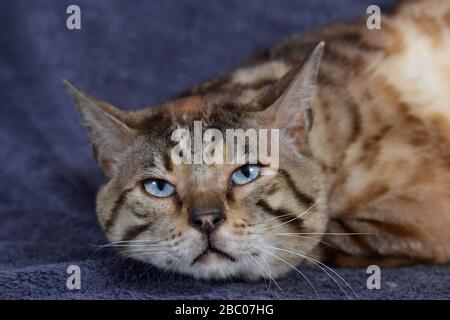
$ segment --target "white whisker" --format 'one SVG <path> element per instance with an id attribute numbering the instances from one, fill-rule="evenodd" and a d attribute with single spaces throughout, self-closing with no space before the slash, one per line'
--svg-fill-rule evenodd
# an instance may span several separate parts
<path id="1" fill-rule="evenodd" d="M 284 235 L 288 236 L 293 235 L 327 235 L 340 236 L 359 235 L 377 235 L 377 233 L 356 233 L 358 232 L 352 233 L 338 233 L 316 232 L 317 233 L 313 232 L 309 233 L 277 233 L 277 235 Z"/>
<path id="2" fill-rule="evenodd" d="M 158 239 L 158 241 L 155 241 L 150 239 L 146 239 L 144 240 L 135 240 L 119 241 L 113 242 L 98 246 L 99 247 L 95 250 L 97 251 L 104 248 L 108 247 L 112 247 L 118 245 L 133 243 L 145 244 L 149 244 L 151 245 L 159 243 L 165 240 L 166 239 Z"/>
<path id="3" fill-rule="evenodd" d="M 285 234 L 281 233 L 276 235 L 284 236 L 288 236 L 295 237 L 304 238 L 308 240 L 314 240 L 318 242 L 328 246 L 332 248 L 337 248 L 337 247 L 330 243 L 326 241 L 319 239 L 315 238 L 317 237 L 312 237 L 305 234 Z M 318 235 L 320 234 L 318 233 L 317 233 Z"/>
<path id="4" fill-rule="evenodd" d="M 136 247 L 161 247 L 166 245 L 150 244 L 130 244 L 132 245 L 126 244 L 115 244 L 113 245 L 108 246 L 111 247 L 129 247 L 127 248 Z"/>
<path id="5" fill-rule="evenodd" d="M 145 252 L 133 254 L 128 255 L 128 257 L 133 257 L 133 258 L 142 256 L 153 255 L 165 252 L 166 251 L 160 251 L 158 252 Z M 161 260 L 162 260 L 170 256 L 170 254 L 166 254 L 168 255 L 162 257 Z"/>
<path id="6" fill-rule="evenodd" d="M 150 239 L 146 239 L 142 240 L 125 240 L 113 242 L 99 246 L 86 258 L 89 259 L 96 254 L 101 250 L 107 248 L 112 247 L 131 246 L 128 244 L 135 244 L 133 243 L 142 244 L 146 244 L 146 246 L 153 246 L 165 240 L 166 239 L 158 239 L 158 241 L 157 241 Z"/>
<path id="7" fill-rule="evenodd" d="M 348 294 L 346 292 L 342 287 L 338 281 L 333 277 L 324 269 L 323 270 L 322 266 L 334 274 L 348 287 L 349 287 L 355 296 L 358 296 L 351 286 L 349 285 L 347 281 L 340 276 L 337 272 L 325 264 L 309 256 L 293 251 L 276 247 L 266 245 L 267 248 L 270 248 L 275 250 L 282 251 L 296 255 L 297 255 L 306 259 L 310 261 L 321 269 L 331 277 L 337 285 L 338 285 L 348 298 L 349 298 Z"/>
<path id="8" fill-rule="evenodd" d="M 306 276 L 306 275 L 299 270 L 293 265 L 284 259 L 272 253 L 267 250 L 256 245 L 252 243 L 249 244 L 263 251 L 288 265 L 292 268 L 303 277 L 312 288 L 316 294 L 318 293 L 317 291 L 311 282 Z"/>
<path id="9" fill-rule="evenodd" d="M 170 250 L 164 250 L 163 246 L 162 248 L 158 248 L 142 249 L 136 249 L 120 250 L 121 253 L 127 253 L 131 252 L 132 253 L 149 252 L 170 252 Z"/>
<path id="10" fill-rule="evenodd" d="M 269 277 L 269 283 L 268 290 L 270 289 L 270 285 L 272 281 L 273 281 L 278 288 L 282 293 L 284 293 L 280 286 L 279 285 L 272 276 L 270 272 L 270 269 L 267 263 L 266 264 L 268 268 L 268 270 L 267 270 L 258 262 L 256 258 L 252 257 L 251 254 L 247 253 L 248 256 L 264 271 Z"/>
<path id="11" fill-rule="evenodd" d="M 260 231 L 265 231 L 279 227 L 290 223 L 297 219 L 301 218 L 303 216 L 307 213 L 319 203 L 324 198 L 321 198 L 318 200 L 312 205 L 307 209 L 301 213 L 297 215 L 293 218 L 289 220 L 274 226 L 273 226 L 259 230 Z M 277 218 L 279 218 L 278 216 Z"/>

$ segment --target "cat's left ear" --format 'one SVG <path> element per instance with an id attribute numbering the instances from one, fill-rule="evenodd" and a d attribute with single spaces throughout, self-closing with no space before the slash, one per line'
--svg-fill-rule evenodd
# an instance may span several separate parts
<path id="1" fill-rule="evenodd" d="M 130 127 L 127 123 L 128 118 L 126 113 L 106 102 L 97 99 L 77 89 L 68 82 L 64 80 L 66 86 L 77 107 L 82 122 L 87 129 L 91 138 L 94 149 L 94 155 L 99 165 L 102 169 L 106 176 L 111 177 L 116 170 L 122 153 L 127 149 L 135 135 L 135 130 Z"/>
<path id="2" fill-rule="evenodd" d="M 324 42 L 320 42 L 315 48 L 301 68 L 293 77 L 288 75 L 287 78 L 281 79 L 279 85 L 285 88 L 282 94 L 268 108 L 261 112 L 262 118 L 271 122 L 270 126 L 283 130 L 297 140 L 298 145 L 304 145 L 307 134 L 312 126 L 312 108 L 315 96 L 317 92 L 317 80 L 320 64 L 324 49 Z M 287 86 L 283 82 L 287 79 L 291 80 Z"/>

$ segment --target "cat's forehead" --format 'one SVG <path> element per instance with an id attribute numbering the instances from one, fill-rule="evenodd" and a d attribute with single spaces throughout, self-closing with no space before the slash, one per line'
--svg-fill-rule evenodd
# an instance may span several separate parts
<path id="1" fill-rule="evenodd" d="M 174 132 L 179 129 L 188 129 L 192 142 L 190 146 L 194 146 L 194 140 L 199 129 L 199 121 L 201 125 L 200 129 L 202 134 L 209 129 L 217 129 L 224 133 L 226 129 L 242 129 L 246 127 L 245 105 L 241 105 L 230 99 L 225 99 L 210 97 L 187 97 L 147 110 L 142 110 L 133 114 L 135 122 L 134 127 L 139 129 L 140 133 L 134 143 L 132 158 L 133 167 L 138 171 L 152 172 L 156 175 L 174 174 L 186 180 L 192 179 L 191 185 L 202 185 L 208 178 L 215 181 L 222 179 L 222 175 L 229 172 L 229 166 L 211 166 L 203 164 L 175 165 L 172 159 L 172 151 L 178 142 L 173 139 Z"/>
<path id="2" fill-rule="evenodd" d="M 155 133 L 161 137 L 166 137 L 178 128 L 193 128 L 195 123 L 201 121 L 203 130 L 213 128 L 221 131 L 230 128 L 239 128 L 245 126 L 245 106 L 240 103 L 235 99 L 222 96 L 192 96 L 178 99 L 164 105 L 149 109 L 140 114 L 136 114 L 137 123 L 137 127 L 145 131 Z"/>

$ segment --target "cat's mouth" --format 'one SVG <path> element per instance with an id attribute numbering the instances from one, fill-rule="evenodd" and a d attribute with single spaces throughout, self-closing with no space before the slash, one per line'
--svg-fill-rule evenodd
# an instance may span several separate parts
<path id="1" fill-rule="evenodd" d="M 214 256 L 215 256 L 220 259 L 231 260 L 229 261 L 235 262 L 235 258 L 233 257 L 229 254 L 223 251 L 218 249 L 212 245 L 208 244 L 207 248 L 195 258 L 191 264 L 192 265 L 196 264 L 197 263 L 205 263 L 208 259 L 209 257 Z"/>

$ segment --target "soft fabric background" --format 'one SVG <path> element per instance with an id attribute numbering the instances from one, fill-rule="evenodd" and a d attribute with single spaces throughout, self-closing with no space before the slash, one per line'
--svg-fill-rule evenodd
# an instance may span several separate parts
<path id="1" fill-rule="evenodd" d="M 87 134 L 79 123 L 75 109 L 60 80 L 66 78 L 82 89 L 124 108 L 139 108 L 160 102 L 199 82 L 228 69 L 255 51 L 289 35 L 334 21 L 351 20 L 364 13 L 368 5 L 375 2 L 386 9 L 394 2 L 389 0 L 373 0 L 209 1 L 188 0 L 116 1 L 1 1 L 0 9 L 0 298 L 67 299 L 94 299 L 249 298 L 265 299 L 282 298 L 314 299 L 325 298 L 347 298 L 326 273 L 318 269 L 310 269 L 305 271 L 317 289 L 316 295 L 303 279 L 294 273 L 279 282 L 283 292 L 268 284 L 235 282 L 209 283 L 169 273 L 162 273 L 142 264 L 121 259 L 111 250 L 92 255 L 96 245 L 106 244 L 106 240 L 97 223 L 94 211 L 95 193 L 103 178 L 92 156 Z M 337 270 L 350 284 L 360 298 L 450 298 L 450 267 L 419 267 L 382 270 L 382 290 L 369 291 L 366 287 L 367 274 L 363 269 Z M 70 31 L 65 27 L 66 7 L 70 4 L 79 4 L 82 11 L 82 30 Z M 79 265 L 82 271 L 81 290 L 70 291 L 66 287 L 66 268 L 73 263 Z M 347 287 L 347 293 L 355 297 Z"/>

